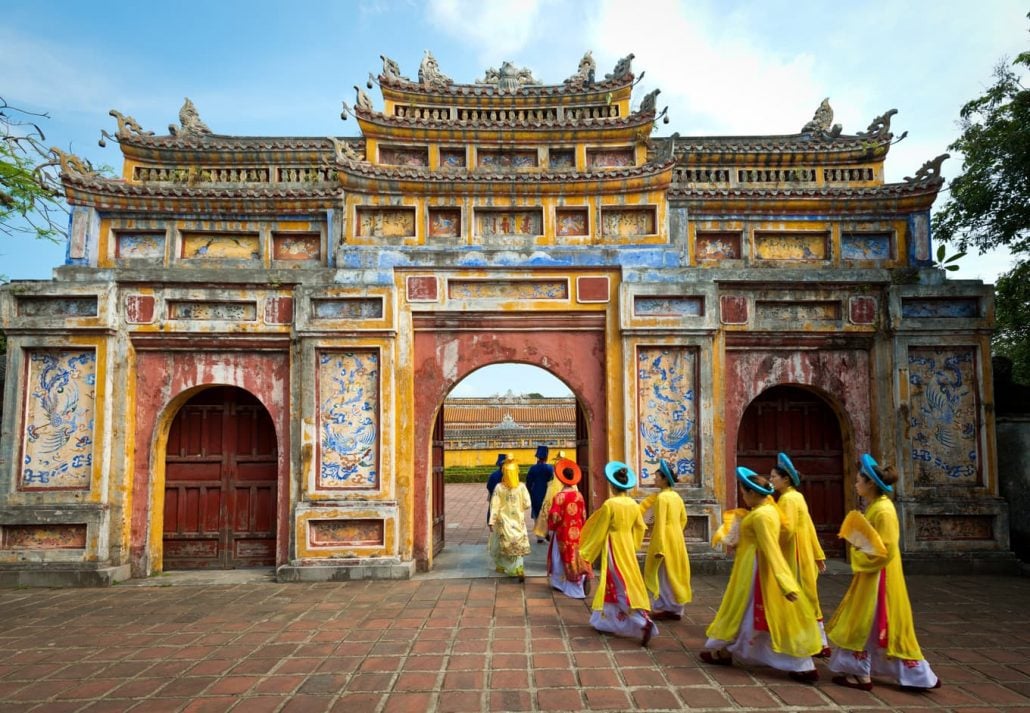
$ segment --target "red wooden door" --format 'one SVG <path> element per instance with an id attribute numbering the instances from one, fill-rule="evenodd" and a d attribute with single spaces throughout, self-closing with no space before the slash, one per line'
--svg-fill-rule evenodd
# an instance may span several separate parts
<path id="1" fill-rule="evenodd" d="M 437 555 L 445 546 L 445 513 L 444 502 L 445 494 L 444 471 L 444 408 L 441 407 L 437 415 L 432 437 L 431 480 L 432 486 L 432 521 L 433 555 Z"/>
<path id="2" fill-rule="evenodd" d="M 843 447 L 838 418 L 826 402 L 812 392 L 797 387 L 779 386 L 765 391 L 749 405 L 742 419 L 738 433 L 737 464 L 748 467 L 759 473 L 768 474 L 775 464 L 777 452 L 786 451 L 802 476 L 801 491 L 805 497 L 822 546 L 829 557 L 843 555 L 842 543 L 836 536 L 844 515 Z"/>
<path id="3" fill-rule="evenodd" d="M 277 481 L 277 441 L 272 421 L 266 409 L 252 395 L 229 386 L 204 390 L 184 405 L 176 416 L 170 429 L 166 451 L 163 555 L 164 569 L 227 569 L 275 565 Z"/>

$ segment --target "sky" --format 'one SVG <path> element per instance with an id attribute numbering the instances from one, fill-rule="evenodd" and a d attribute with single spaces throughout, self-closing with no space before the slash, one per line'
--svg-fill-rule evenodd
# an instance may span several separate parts
<path id="1" fill-rule="evenodd" d="M 355 88 L 381 70 L 381 53 L 397 60 L 404 75 L 415 78 L 424 50 L 433 51 L 441 71 L 459 83 L 471 83 L 507 59 L 545 83 L 559 83 L 574 73 L 585 50 L 591 50 L 601 76 L 622 56 L 635 53 L 636 100 L 659 88 L 658 107 L 668 106 L 670 122 L 658 135 L 796 134 L 827 96 L 845 133 L 857 133 L 889 108 L 897 108 L 891 131 L 909 135 L 891 148 L 886 165 L 887 181 L 899 181 L 942 152 L 958 137 L 958 109 L 990 85 L 994 66 L 1028 48 L 1027 6 L 1016 0 L 855 0 L 843 3 L 807 0 L 426 0 L 336 0 L 222 0 L 201 5 L 109 0 L 100 5 L 73 0 L 6 3 L 0 28 L 0 94 L 12 105 L 49 114 L 41 123 L 50 144 L 121 171 L 117 144 L 99 148 L 100 129 L 115 131 L 111 108 L 132 116 L 146 129 L 165 134 L 187 95 L 215 134 L 286 136 L 354 136 L 359 132 L 353 120 L 340 121 L 341 100 L 354 104 Z M 0 241 L 0 273 L 11 279 L 47 279 L 64 260 L 64 247 L 19 237 Z M 993 281 L 1013 264 L 1007 252 L 966 256 L 949 278 Z M 961 171 L 961 158 L 953 155 L 942 167 L 946 180 Z"/>

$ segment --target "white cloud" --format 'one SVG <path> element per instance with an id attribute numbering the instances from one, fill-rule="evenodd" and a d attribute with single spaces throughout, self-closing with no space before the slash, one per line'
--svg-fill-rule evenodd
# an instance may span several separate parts
<path id="1" fill-rule="evenodd" d="M 517 3 L 501 0 L 430 0 L 427 7 L 427 15 L 432 24 L 456 40 L 471 44 L 482 60 L 495 66 L 505 59 L 511 59 L 525 48 L 542 26 L 541 10 L 544 4 L 541 0 L 521 0 Z"/>

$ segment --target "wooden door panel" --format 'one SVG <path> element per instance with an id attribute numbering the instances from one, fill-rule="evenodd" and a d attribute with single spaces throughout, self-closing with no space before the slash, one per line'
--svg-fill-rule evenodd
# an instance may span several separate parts
<path id="1" fill-rule="evenodd" d="M 770 389 L 753 401 L 744 414 L 738 432 L 737 464 L 766 475 L 775 464 L 778 451 L 786 451 L 803 477 L 801 490 L 805 497 L 822 546 L 829 556 L 844 553 L 836 534 L 844 515 L 843 450 L 839 421 L 829 405 L 817 396 L 801 388 L 782 386 Z"/>
<path id="2" fill-rule="evenodd" d="M 253 397 L 235 388 L 219 387 L 201 392 L 177 414 L 169 433 L 165 472 L 164 555 L 166 568 L 230 568 L 244 566 L 271 565 L 275 563 L 278 462 L 275 432 L 270 416 Z"/>
<path id="3" fill-rule="evenodd" d="M 445 512 L 444 451 L 444 409 L 440 407 L 436 420 L 432 437 L 431 467 L 432 509 L 432 525 L 433 553 L 435 557 L 445 546 Z"/>

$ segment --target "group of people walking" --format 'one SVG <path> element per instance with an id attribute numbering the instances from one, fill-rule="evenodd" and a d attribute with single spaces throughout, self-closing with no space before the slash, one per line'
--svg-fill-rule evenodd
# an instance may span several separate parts
<path id="1" fill-rule="evenodd" d="M 787 672 L 792 679 L 813 685 L 819 677 L 813 658 L 826 658 L 835 684 L 867 691 L 873 689 L 872 676 L 893 680 L 904 690 L 924 691 L 939 687 L 941 683 L 923 657 L 917 641 L 900 558 L 898 517 L 891 498 L 898 473 L 891 467 L 881 467 L 868 453 L 861 456 L 854 486 L 867 510 L 849 513 L 839 534 L 849 542 L 853 579 L 837 610 L 824 626 L 817 588 L 818 575 L 826 570 L 825 557 L 800 488 L 801 475 L 786 453 L 780 453 L 768 477 L 745 467 L 735 468 L 742 508 L 724 512 L 724 523 L 713 539 L 734 556 L 733 567 L 719 609 L 706 631 L 707 641 L 699 658 L 708 665 L 764 665 Z M 689 560 L 683 534 L 687 524 L 686 506 L 675 488 L 678 478 L 665 460 L 659 460 L 656 480 L 660 490 L 638 503 L 630 494 L 638 485 L 637 474 L 626 464 L 614 460 L 604 468 L 611 495 L 589 518 L 578 484 L 583 476 L 578 465 L 560 455 L 552 467 L 547 462 L 548 448 L 540 445 L 524 486 L 519 480 L 518 465 L 502 453 L 489 480 L 489 547 L 498 571 L 525 580 L 523 558 L 531 550 L 524 512 L 530 508 L 539 542 L 548 541 L 547 573 L 550 586 L 571 598 L 589 597 L 596 561 L 599 581 L 591 603 L 590 624 L 599 631 L 638 639 L 644 647 L 658 633 L 657 620 L 679 620 L 692 597 Z M 652 531 L 642 571 L 636 558 L 648 528 Z"/>

